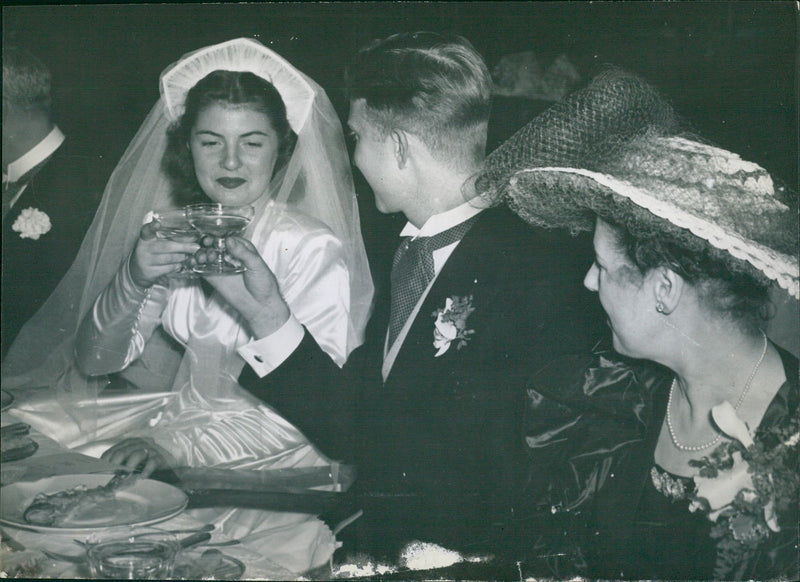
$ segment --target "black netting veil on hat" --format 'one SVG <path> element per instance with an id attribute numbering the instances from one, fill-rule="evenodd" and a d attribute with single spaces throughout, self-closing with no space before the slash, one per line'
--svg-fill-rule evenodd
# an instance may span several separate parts
<path id="1" fill-rule="evenodd" d="M 579 90 L 532 121 L 487 158 L 486 169 L 476 180 L 479 192 L 488 200 L 504 202 L 529 223 L 546 228 L 565 228 L 573 232 L 592 229 L 597 216 L 626 228 L 636 238 L 658 238 L 692 253 L 706 253 L 726 265 L 729 271 L 773 280 L 795 297 L 799 297 L 797 206 L 789 192 L 776 187 L 770 174 L 757 164 L 744 160 L 734 153 L 683 135 L 677 115 L 655 89 L 634 75 L 618 70 L 610 70 L 595 78 L 585 89 Z"/>
<path id="2" fill-rule="evenodd" d="M 553 166 L 594 168 L 604 159 L 611 156 L 630 139 L 648 132 L 672 135 L 680 129 L 681 121 L 668 101 L 652 86 L 640 77 L 618 68 L 607 68 L 592 79 L 586 87 L 571 94 L 561 101 L 551 106 L 521 129 L 487 157 L 485 166 L 476 183 L 478 193 L 490 200 L 499 200 L 511 175 L 523 168 Z"/>

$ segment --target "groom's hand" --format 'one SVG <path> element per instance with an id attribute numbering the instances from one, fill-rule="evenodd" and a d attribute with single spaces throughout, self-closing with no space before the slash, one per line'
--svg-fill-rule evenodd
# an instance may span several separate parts
<path id="1" fill-rule="evenodd" d="M 227 255 L 231 263 L 244 266 L 246 270 L 241 275 L 221 275 L 205 276 L 206 280 L 245 318 L 256 340 L 275 333 L 289 318 L 291 312 L 280 294 L 276 278 L 250 241 L 239 237 L 226 238 Z"/>

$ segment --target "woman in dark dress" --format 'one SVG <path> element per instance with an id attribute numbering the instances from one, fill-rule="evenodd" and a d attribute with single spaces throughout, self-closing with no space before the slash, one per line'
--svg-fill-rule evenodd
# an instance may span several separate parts
<path id="1" fill-rule="evenodd" d="M 644 122 L 631 133 L 585 131 L 574 136 L 584 149 L 571 159 L 561 155 L 561 164 L 521 163 L 514 169 L 508 162 L 508 150 L 543 149 L 540 134 L 534 146 L 523 131 L 506 145 L 506 162 L 489 159 L 486 181 L 524 218 L 534 224 L 577 231 L 594 229 L 595 259 L 583 283 L 597 294 L 607 316 L 614 345 L 571 376 L 538 372 L 529 389 L 529 408 L 536 411 L 537 425 L 529 425 L 528 443 L 538 454 L 549 449 L 560 462 L 552 461 L 550 498 L 553 512 L 574 515 L 568 531 L 586 565 L 584 573 L 593 577 L 639 579 L 798 579 L 798 446 L 800 425 L 797 359 L 769 341 L 762 329 L 770 308 L 769 290 L 776 283 L 794 297 L 800 295 L 796 201 L 761 167 L 733 153 L 668 131 L 664 124 Z M 591 124 L 593 108 L 613 109 L 618 116 L 637 115 L 637 100 L 612 82 L 605 85 L 606 93 L 583 100 L 580 115 Z M 556 397 L 562 409 L 549 416 L 537 408 Z"/>

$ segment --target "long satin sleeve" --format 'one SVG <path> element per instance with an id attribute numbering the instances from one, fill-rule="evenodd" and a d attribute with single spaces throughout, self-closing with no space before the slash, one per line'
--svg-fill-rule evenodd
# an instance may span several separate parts
<path id="1" fill-rule="evenodd" d="M 168 289 L 158 284 L 144 290 L 134 283 L 129 270 L 129 260 L 125 262 L 107 288 L 99 295 L 92 308 L 81 323 L 76 340 L 76 359 L 82 371 L 89 375 L 97 375 L 113 373 L 124 369 L 142 353 L 146 342 L 160 323 L 161 315 L 167 303 Z"/>

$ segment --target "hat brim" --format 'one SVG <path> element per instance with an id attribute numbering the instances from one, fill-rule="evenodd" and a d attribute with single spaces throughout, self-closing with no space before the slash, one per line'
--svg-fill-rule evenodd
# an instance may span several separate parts
<path id="1" fill-rule="evenodd" d="M 785 247 L 781 250 L 744 237 L 722 226 L 686 212 L 657 199 L 634 185 L 604 174 L 583 169 L 543 167 L 521 170 L 514 174 L 509 181 L 505 193 L 509 206 L 530 224 L 546 228 L 564 228 L 574 233 L 592 230 L 598 217 L 627 229 L 635 238 L 651 238 L 655 235 L 691 252 L 706 252 L 715 259 L 727 265 L 732 272 L 746 273 L 758 279 L 768 278 L 776 282 L 794 296 L 800 298 L 800 268 L 791 241 L 798 225 L 792 219 L 795 213 L 785 212 L 771 217 L 770 225 L 778 232 L 789 233 L 783 240 Z"/>

